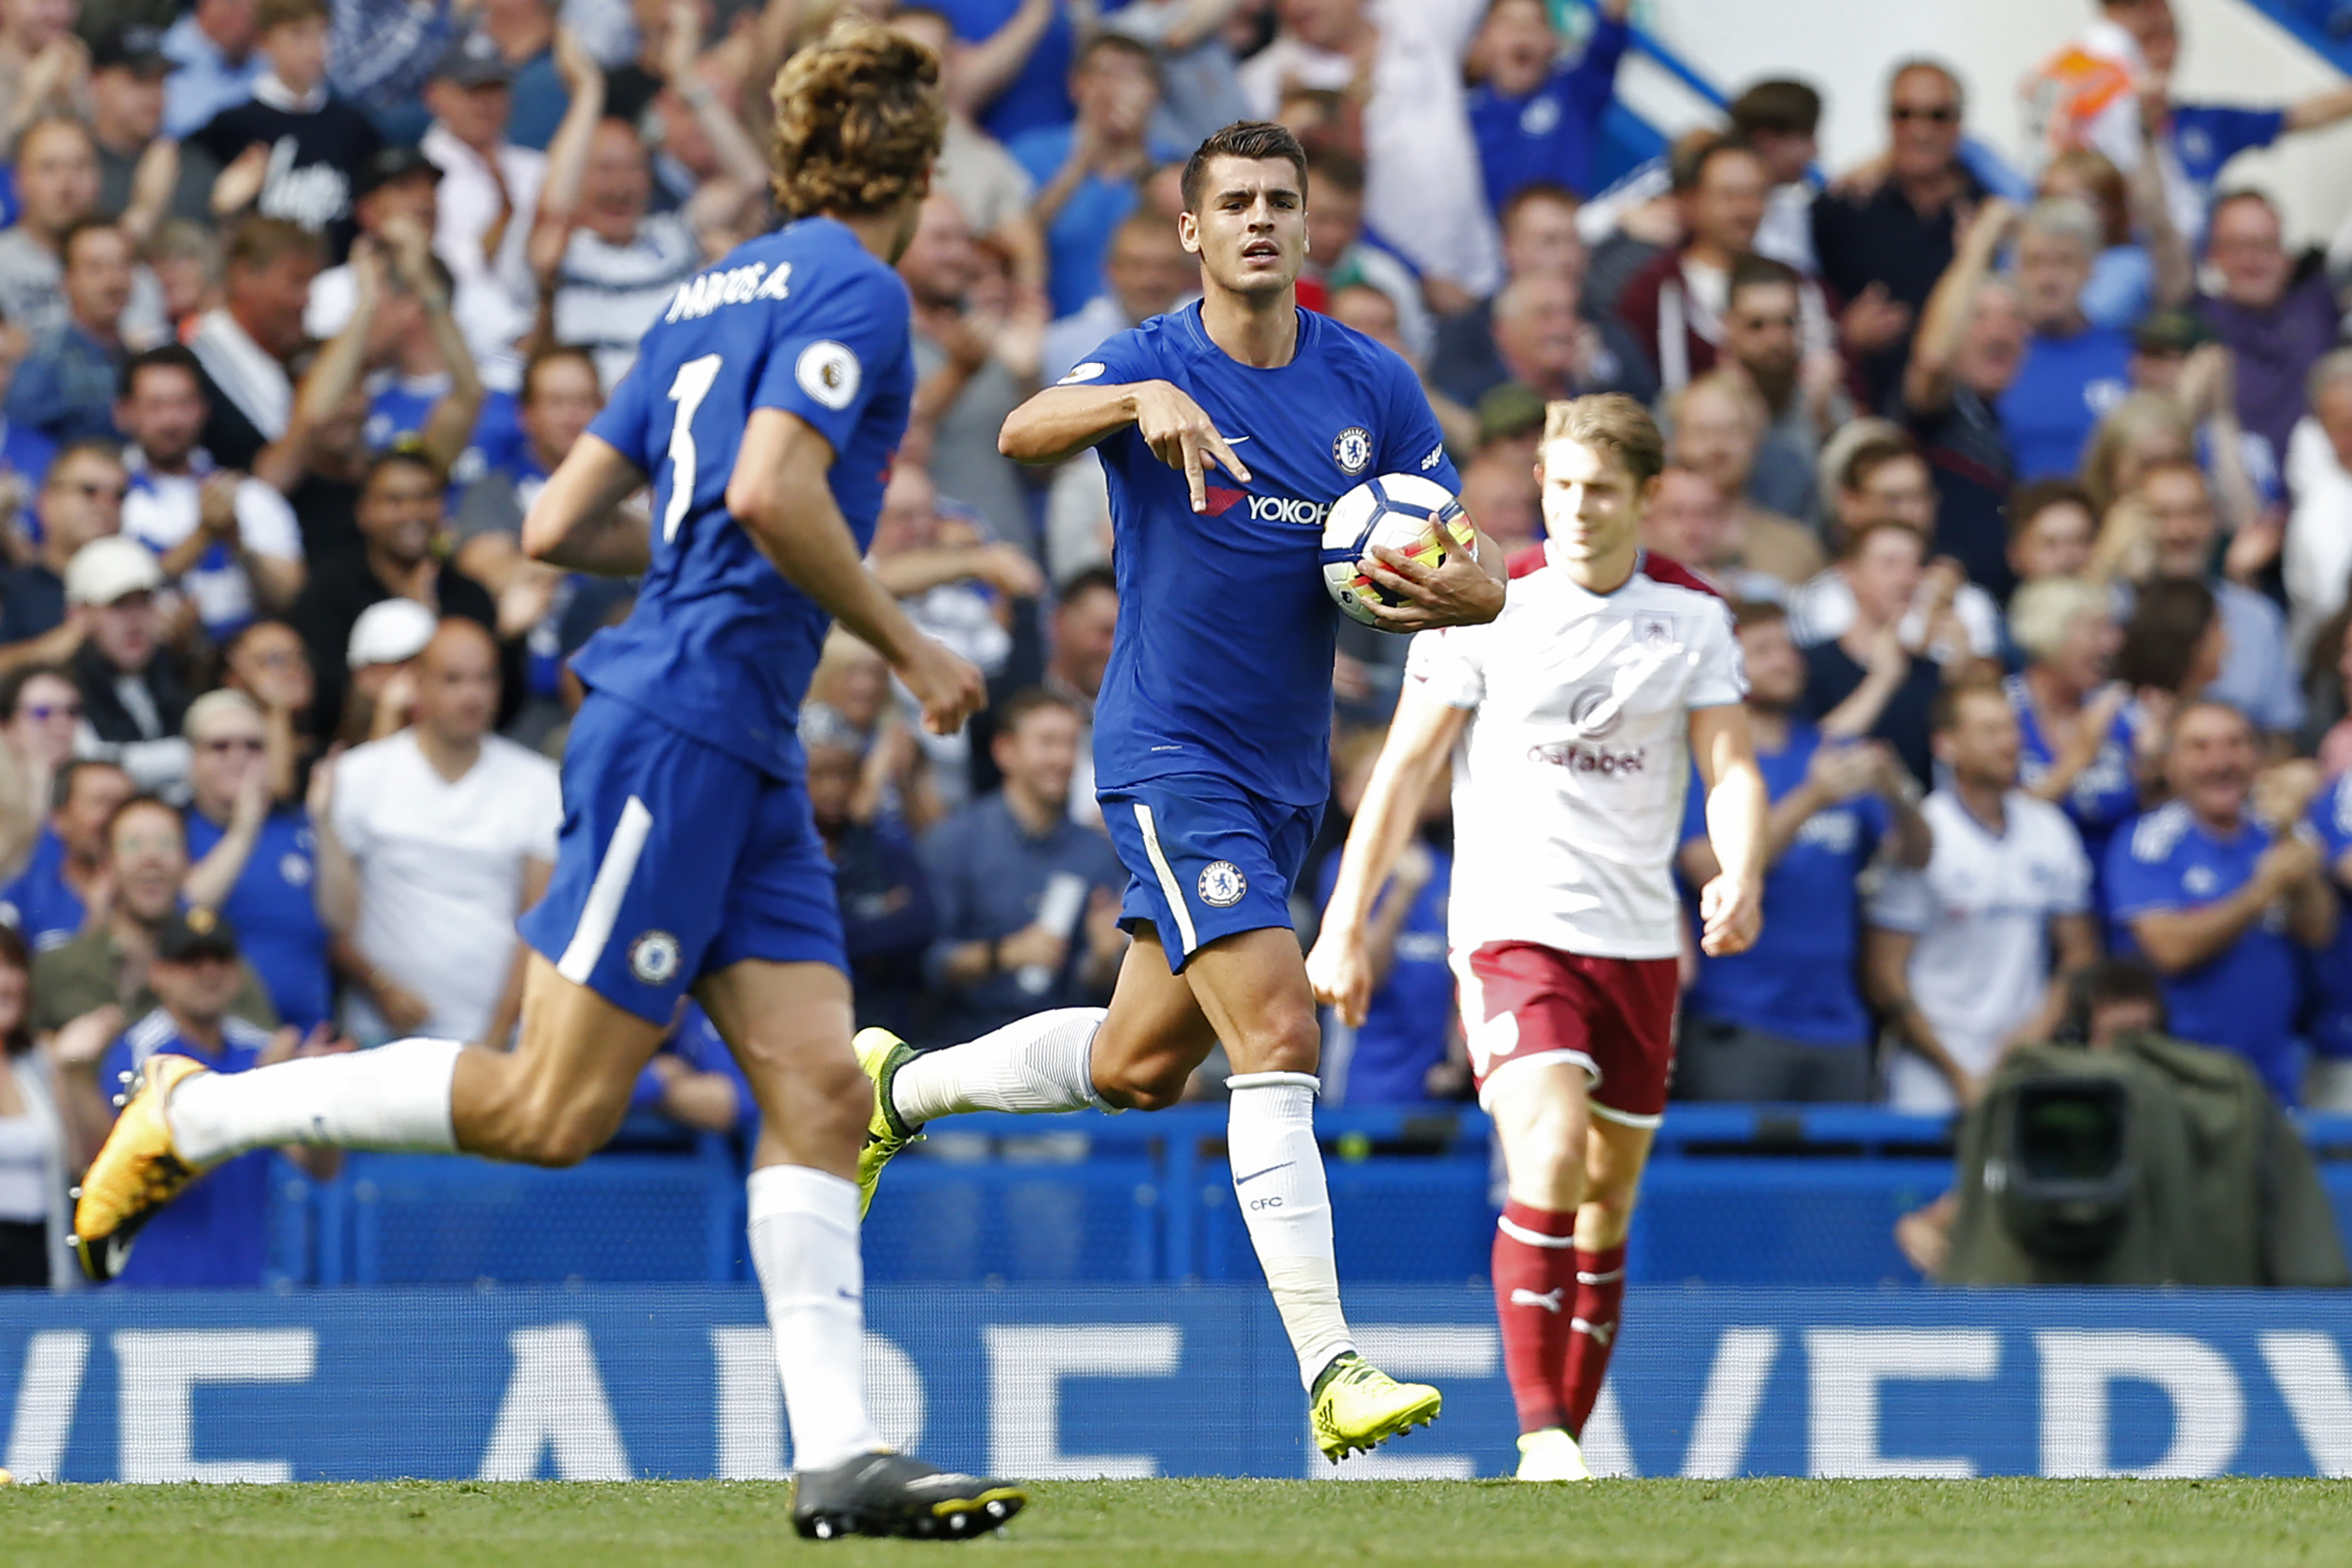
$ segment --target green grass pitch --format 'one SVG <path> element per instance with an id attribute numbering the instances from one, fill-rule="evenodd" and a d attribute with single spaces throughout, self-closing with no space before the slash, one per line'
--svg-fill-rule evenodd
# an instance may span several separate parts
<path id="1" fill-rule="evenodd" d="M 1316 1483 L 1298 1481 L 1171 1480 L 1040 1484 L 1030 1510 L 1001 1537 L 963 1544 L 799 1542 L 787 1522 L 788 1489 L 778 1483 L 496 1484 L 422 1482 L 272 1487 L 18 1487 L 0 1489 L 0 1560 L 14 1568 L 353 1568 L 551 1564 L 558 1568 L 716 1568 L 779 1563 L 892 1563 L 969 1559 L 972 1564 L 1137 1567 L 1321 1563 L 1509 1565 L 1687 1564 L 1738 1568 L 1832 1564 L 2017 1568 L 2092 1564 L 2180 1564 L 2191 1568 L 2352 1563 L 2352 1489 L 2326 1481 L 1614 1481 L 1585 1488 L 1519 1487 L 1508 1482 Z"/>

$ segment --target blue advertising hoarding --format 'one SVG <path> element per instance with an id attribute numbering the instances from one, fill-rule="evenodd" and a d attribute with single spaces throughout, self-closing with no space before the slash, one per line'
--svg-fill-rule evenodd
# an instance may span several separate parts
<path id="1" fill-rule="evenodd" d="M 757 1478 L 787 1472 L 780 1391 L 757 1294 L 745 1287 L 526 1289 L 0 1298 L 0 1461 L 24 1480 Z M 2352 1475 L 2352 1296 L 2223 1292 L 1685 1290 L 1635 1289 L 1606 1395 L 1585 1437 L 1596 1469 L 1648 1476 Z M 1021 1476 L 1487 1476 L 1508 1473 L 1515 1429 L 1489 1297 L 1482 1288 L 1360 1289 L 1349 1301 L 1360 1344 L 1382 1366 L 1444 1388 L 1444 1419 L 1381 1453 L 1333 1469 L 1308 1445 L 1296 1367 L 1264 1291 L 1255 1287 L 876 1288 L 869 1293 L 868 1384 L 887 1434 L 940 1463 Z"/>

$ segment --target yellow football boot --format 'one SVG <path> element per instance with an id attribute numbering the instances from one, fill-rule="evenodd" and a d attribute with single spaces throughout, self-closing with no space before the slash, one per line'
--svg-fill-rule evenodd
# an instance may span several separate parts
<path id="1" fill-rule="evenodd" d="M 117 1277 L 127 1261 L 137 1232 L 201 1172 L 175 1152 L 163 1110 L 172 1090 L 186 1078 L 210 1070 L 193 1058 L 162 1053 L 149 1058 L 118 1102 L 121 1111 L 108 1138 L 72 1195 L 76 1201 L 71 1244 L 90 1280 L 103 1283 Z"/>
<path id="2" fill-rule="evenodd" d="M 1318 1379 L 1312 1400 L 1311 1421 L 1318 1448 L 1335 1464 L 1352 1452 L 1366 1451 L 1415 1426 L 1429 1424 L 1441 1413 L 1442 1394 L 1432 1385 L 1400 1384 L 1351 1352 L 1338 1358 Z"/>
<path id="3" fill-rule="evenodd" d="M 853 1047 L 861 1068 L 874 1087 L 875 1103 L 866 1141 L 860 1152 L 857 1173 L 861 1217 L 870 1208 L 883 1167 L 898 1153 L 922 1136 L 919 1127 L 908 1126 L 899 1116 L 891 1101 L 891 1084 L 898 1069 L 918 1054 L 912 1047 L 887 1029 L 870 1026 L 854 1036 Z"/>

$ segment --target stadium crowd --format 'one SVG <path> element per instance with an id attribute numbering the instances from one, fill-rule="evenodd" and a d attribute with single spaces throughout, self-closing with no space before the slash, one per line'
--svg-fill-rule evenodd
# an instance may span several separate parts
<path id="1" fill-rule="evenodd" d="M 2352 247 L 2294 255 L 2273 197 L 2223 178 L 2234 153 L 2352 116 L 2352 89 L 2255 108 L 2176 101 L 2167 87 L 2183 42 L 2166 0 L 2086 2 L 2084 33 L 2038 74 L 2039 169 L 2021 176 L 1965 133 L 2013 106 L 1928 58 L 1889 63 L 1882 152 L 1823 178 L 1815 89 L 1774 79 L 1602 188 L 1628 0 L 0 0 L 0 866 L 13 934 L 0 933 L 0 1284 L 47 1276 L 58 1177 L 104 1133 L 114 1074 L 164 1043 L 232 1068 L 413 1034 L 503 1039 L 520 1000 L 514 918 L 546 885 L 561 810 L 554 762 L 580 693 L 565 658 L 629 607 L 628 587 L 528 560 L 520 520 L 687 280 L 771 220 L 761 146 L 775 68 L 844 7 L 885 16 L 942 54 L 952 117 L 933 193 L 903 259 L 919 382 L 870 563 L 923 626 L 988 672 L 991 708 L 963 736 L 924 733 L 877 654 L 836 633 L 801 719 L 813 808 L 835 858 L 862 1017 L 935 1045 L 1107 994 L 1121 952 L 1118 870 L 1092 798 L 1088 723 L 1116 626 L 1105 482 L 1090 456 L 1039 473 L 998 454 L 1004 416 L 1110 336 L 1193 295 L 1175 224 L 1183 153 L 1232 119 L 1277 118 L 1309 147 L 1311 260 L 1300 300 L 1392 347 L 1420 373 L 1481 526 L 1515 553 L 1541 558 L 1534 454 L 1548 399 L 1620 390 L 1656 406 L 1672 440 L 1644 539 L 1733 600 L 1774 816 L 1763 942 L 1739 958 L 1687 962 L 1679 1094 L 1949 1110 L 1979 1095 L 2006 1048 L 2059 1027 L 2068 976 L 2118 952 L 2155 970 L 2175 1035 L 2244 1055 L 2280 1100 L 2352 1108 L 2352 349 L 2339 348 Z M 1444 946 L 1448 809 L 1441 789 L 1376 915 L 1381 986 L 1366 1026 L 1330 1036 L 1332 1092 L 1358 1104 L 1467 1093 Z M 1332 811 L 1296 903 L 1307 933 L 1403 673 L 1404 639 L 1342 626 Z M 747 1101 L 707 1023 L 689 1013 L 639 1100 L 688 1127 L 731 1129 Z M 244 1246 L 142 1249 L 142 1267 L 258 1271 Z M 1713 869 L 1695 802 L 1679 865 L 1694 888 Z"/>

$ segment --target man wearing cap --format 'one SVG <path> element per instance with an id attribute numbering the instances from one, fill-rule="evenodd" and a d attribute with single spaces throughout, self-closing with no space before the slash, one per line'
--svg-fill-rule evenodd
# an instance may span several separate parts
<path id="1" fill-rule="evenodd" d="M 518 299 L 500 279 L 526 275 L 526 243 L 547 166 L 544 153 L 515 145 L 509 139 L 514 69 L 488 34 L 472 32 L 459 38 L 446 51 L 424 93 L 434 117 L 419 149 L 441 173 L 435 247 L 457 280 L 455 313 L 477 360 L 486 360 L 508 348 L 530 327 L 532 301 Z"/>
<path id="2" fill-rule="evenodd" d="M 89 125 L 96 149 L 100 172 L 99 215 L 118 221 L 142 246 L 166 216 L 210 224 L 209 186 L 216 169 L 180 159 L 176 141 L 160 141 L 173 62 L 163 50 L 163 36 L 152 26 L 131 25 L 109 31 L 91 45 Z M 149 158 L 147 183 L 142 186 L 140 172 Z"/>
<path id="3" fill-rule="evenodd" d="M 35 960 L 32 1026 L 37 1034 L 50 1033 L 82 1016 L 111 1005 L 128 1018 L 142 1018 L 158 1004 L 150 978 L 160 935 L 182 910 L 182 888 L 189 868 L 184 826 L 178 810 L 150 795 L 136 795 L 117 807 L 105 827 L 103 874 L 111 887 L 111 897 L 99 923 L 74 940 L 38 955 Z M 240 958 L 226 1010 L 252 1025 L 273 1029 L 279 1020 L 257 973 Z"/>
<path id="4" fill-rule="evenodd" d="M 329 11 L 325 0 L 261 0 L 256 15 L 259 50 L 270 67 L 254 84 L 251 100 L 221 111 L 186 140 L 223 166 L 211 198 L 215 212 L 225 217 L 250 206 L 263 216 L 288 219 L 327 237 L 335 258 L 341 259 L 356 230 L 352 219 L 352 194 L 361 173 L 383 143 L 381 135 L 362 110 L 330 96 L 326 79 Z"/>
<path id="5" fill-rule="evenodd" d="M 352 216 L 358 233 L 387 242 L 405 225 L 418 226 L 428 237 L 436 232 L 441 171 L 416 147 L 396 146 L 377 150 L 359 171 L 354 182 Z M 338 334 L 350 321 L 356 302 L 357 279 L 352 264 L 348 261 L 320 273 L 312 283 L 303 322 L 310 336 L 323 342 Z"/>
<path id="6" fill-rule="evenodd" d="M 162 616 L 154 596 L 165 581 L 152 552 L 134 540 L 116 535 L 95 539 L 74 554 L 65 575 L 67 601 L 86 634 L 68 666 L 82 693 L 84 713 L 76 752 L 119 762 L 143 791 L 175 794 L 186 789 L 190 757 L 181 729 L 190 697 L 162 640 Z"/>
<path id="7" fill-rule="evenodd" d="M 49 466 L 34 502 L 41 526 L 35 559 L 8 572 L 0 592 L 0 674 L 28 664 L 62 662 L 71 657 L 82 640 L 82 627 L 68 616 L 68 569 L 76 553 L 89 542 L 119 531 L 126 477 L 117 446 L 110 441 L 80 441 L 68 446 Z"/>
<path id="8" fill-rule="evenodd" d="M 413 600 L 392 597 L 368 607 L 352 626 L 347 653 L 349 686 L 338 737 L 344 744 L 357 744 L 391 735 L 405 725 L 414 704 L 414 683 L 402 681 L 437 629 L 438 622 L 433 612 Z"/>
<path id="9" fill-rule="evenodd" d="M 208 635 L 221 642 L 260 613 L 283 610 L 298 596 L 306 579 L 301 535 L 293 509 L 278 491 L 259 480 L 221 468 L 198 443 L 210 412 L 201 365 L 188 349 L 171 342 L 133 357 L 124 369 L 114 421 L 134 445 L 125 457 L 131 482 L 122 505 L 122 531 L 157 553 L 161 569 L 191 600 Z"/>
<path id="10" fill-rule="evenodd" d="M 93 1122 L 100 1132 L 111 1124 L 110 1099 L 119 1082 L 136 1073 L 154 1052 L 190 1055 L 218 1072 L 235 1073 L 295 1058 L 349 1048 L 320 1029 L 306 1039 L 290 1026 L 272 1033 L 236 1013 L 234 1001 L 249 972 L 240 958 L 238 932 L 227 919 L 205 908 L 168 915 L 155 929 L 149 980 L 154 1005 L 108 1047 L 97 1063 L 63 1062 L 70 1117 Z M 209 1171 L 184 1194 L 184 1200 L 142 1234 L 141 1256 L 119 1279 L 131 1288 L 250 1288 L 263 1283 L 269 1263 L 269 1154 L 256 1151 Z M 341 1162 L 337 1152 L 289 1147 L 283 1152 L 318 1179 L 331 1179 Z"/>

